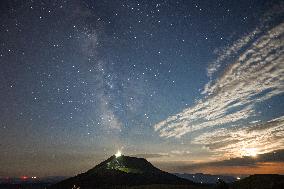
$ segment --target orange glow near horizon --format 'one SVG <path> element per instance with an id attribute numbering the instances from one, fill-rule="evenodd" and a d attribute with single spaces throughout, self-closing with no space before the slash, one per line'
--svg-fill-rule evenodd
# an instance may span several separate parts
<path id="1" fill-rule="evenodd" d="M 160 164 L 156 162 L 156 163 L 153 164 L 163 170 L 170 172 L 189 173 L 202 173 L 206 174 L 225 175 L 234 175 L 238 177 L 242 175 L 265 174 L 284 174 L 284 162 L 262 162 L 254 164 L 245 166 L 241 166 L 217 165 L 196 164 L 196 166 L 183 166 L 179 164 L 178 169 L 175 165 L 175 163 L 171 164 Z"/>
<path id="2" fill-rule="evenodd" d="M 256 166 L 216 166 L 210 166 L 198 169 L 197 169 L 193 172 L 201 172 L 211 174 L 224 174 L 241 175 L 264 174 L 284 174 L 284 163 L 282 162 L 276 162 L 278 163 L 272 162 L 263 162 L 265 163 L 260 163 L 256 164 Z"/>

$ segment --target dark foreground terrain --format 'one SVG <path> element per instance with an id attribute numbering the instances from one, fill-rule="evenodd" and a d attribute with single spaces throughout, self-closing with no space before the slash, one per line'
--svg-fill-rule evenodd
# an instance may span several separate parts
<path id="1" fill-rule="evenodd" d="M 284 189 L 284 175 L 278 175 L 268 174 L 266 175 L 253 175 L 238 181 L 233 183 L 230 188 L 233 189 Z"/>
<path id="2" fill-rule="evenodd" d="M 51 184 L 41 183 L 30 183 L 28 184 L 0 184 L 0 189 L 44 189 Z"/>
<path id="3" fill-rule="evenodd" d="M 112 156 L 86 172 L 70 178 L 56 177 L 43 180 L 27 180 L 24 182 L 19 182 L 19 180 L 9 180 L 11 181 L 4 180 L 0 185 L 0 189 L 284 189 L 284 175 L 275 175 L 271 174 L 261 175 L 253 175 L 237 181 L 230 177 L 221 176 L 216 178 L 216 176 L 201 174 L 194 174 L 195 182 L 189 179 L 193 177 L 191 174 L 177 174 L 175 175 L 161 170 L 155 167 L 149 162 L 146 159 L 126 156 Z M 208 182 L 205 185 L 203 181 Z"/>
<path id="4" fill-rule="evenodd" d="M 230 184 L 226 184 L 226 183 L 221 181 L 217 184 L 205 185 L 197 184 L 183 185 L 177 184 L 179 185 L 169 184 L 152 184 L 148 185 L 130 186 L 117 186 L 113 185 L 113 186 L 102 187 L 90 188 L 91 189 L 107 189 L 105 188 L 114 189 L 284 189 L 284 175 L 253 175 L 243 179 Z M 0 189 L 43 189 L 48 188 L 53 184 L 43 183 L 37 183 L 33 184 L 29 183 L 30 184 L 0 184 Z M 76 186 L 71 186 L 73 187 L 61 188 L 62 189 L 80 189 Z"/>
<path id="5" fill-rule="evenodd" d="M 197 186 L 179 185 L 164 185 L 155 184 L 151 185 L 131 186 L 114 186 L 108 187 L 106 188 L 117 189 L 209 189 L 214 188 L 213 186 L 209 187 L 210 186 Z M 49 188 L 47 187 L 51 185 L 49 184 L 3 184 L 1 185 L 0 183 L 0 189 L 44 189 Z M 79 189 L 76 187 L 72 187 L 68 189 Z M 105 189 L 104 187 L 102 188 L 94 188 L 97 189 Z M 62 189 L 64 189 L 63 187 Z"/>

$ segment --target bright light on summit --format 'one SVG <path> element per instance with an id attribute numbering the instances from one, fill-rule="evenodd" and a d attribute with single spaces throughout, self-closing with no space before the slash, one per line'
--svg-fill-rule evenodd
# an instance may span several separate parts
<path id="1" fill-rule="evenodd" d="M 121 151 L 120 152 L 119 149 L 115 155 L 116 158 L 120 157 L 122 155 Z"/>

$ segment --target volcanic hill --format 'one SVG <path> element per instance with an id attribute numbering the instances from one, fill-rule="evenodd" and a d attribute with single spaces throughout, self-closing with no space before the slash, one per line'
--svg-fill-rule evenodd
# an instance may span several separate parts
<path id="1" fill-rule="evenodd" d="M 180 178 L 172 174 L 163 171 L 155 167 L 149 162 L 145 159 L 141 158 L 131 157 L 122 155 L 118 157 L 113 156 L 102 162 L 93 168 L 84 173 L 80 174 L 76 176 L 62 181 L 56 184 L 49 187 L 51 189 L 75 189 L 80 188 L 80 189 L 103 188 L 121 188 L 129 186 L 150 185 L 155 184 L 178 185 L 193 185 L 193 182 L 186 179 Z"/>

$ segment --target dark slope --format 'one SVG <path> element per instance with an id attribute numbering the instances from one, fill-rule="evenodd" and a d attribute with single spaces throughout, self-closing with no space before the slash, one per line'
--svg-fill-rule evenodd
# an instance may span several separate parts
<path id="1" fill-rule="evenodd" d="M 236 181 L 237 180 L 236 178 L 232 176 L 216 175 L 207 174 L 199 173 L 192 174 L 186 173 L 175 173 L 175 175 L 181 178 L 184 178 L 192 181 L 196 183 L 212 184 L 216 184 L 218 181 L 220 179 L 226 182 L 227 183 L 231 183 Z"/>
<path id="2" fill-rule="evenodd" d="M 138 185 L 161 184 L 193 184 L 191 181 L 184 179 L 178 177 L 172 174 L 162 171 L 155 167 L 150 163 L 146 160 L 142 158 L 131 157 L 127 156 L 121 156 L 117 158 L 115 156 L 111 156 L 110 158 L 99 164 L 93 168 L 86 172 L 58 183 L 50 187 L 50 189 L 67 189 L 71 188 L 75 186 L 81 189 L 98 188 L 114 188 L 111 186 L 133 186 Z"/>
<path id="3" fill-rule="evenodd" d="M 238 181 L 234 182 L 231 187 L 233 189 L 284 189 L 284 175 L 270 174 L 259 174 L 255 175 L 252 175 L 248 177 Z"/>

